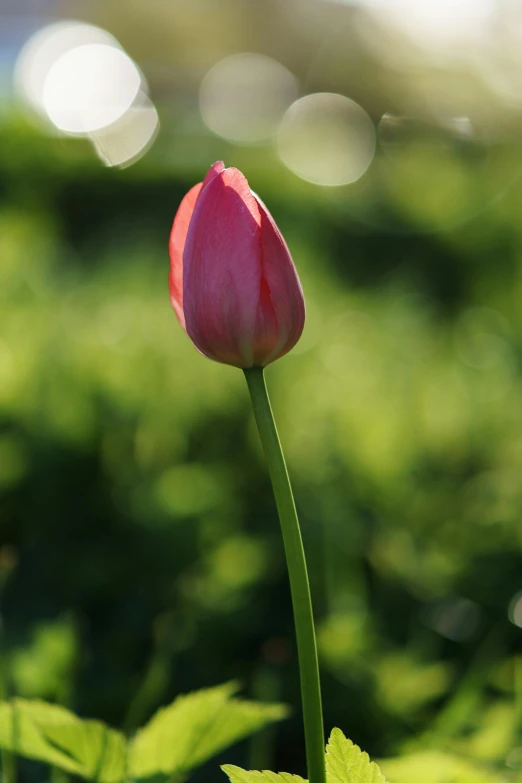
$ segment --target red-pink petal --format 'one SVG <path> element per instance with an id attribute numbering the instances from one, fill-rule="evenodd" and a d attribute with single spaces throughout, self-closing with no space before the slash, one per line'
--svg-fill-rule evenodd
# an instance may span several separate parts
<path id="1" fill-rule="evenodd" d="M 210 167 L 202 183 L 204 188 L 218 175 L 226 169 L 223 161 L 217 161 Z"/>
<path id="2" fill-rule="evenodd" d="M 181 324 L 185 329 L 185 320 L 183 308 L 183 254 L 187 233 L 195 206 L 200 193 L 225 167 L 223 162 L 219 161 L 211 166 L 203 181 L 192 187 L 182 200 L 174 219 L 169 241 L 170 268 L 169 283 L 171 303 Z"/>
<path id="3" fill-rule="evenodd" d="M 298 341 L 303 331 L 305 319 L 305 307 L 302 289 L 292 258 L 285 241 L 270 213 L 262 201 L 256 195 L 261 217 L 261 237 L 263 294 L 260 299 L 256 339 L 257 351 L 256 363 L 265 366 L 290 351 Z"/>
<path id="4" fill-rule="evenodd" d="M 185 243 L 183 297 L 187 332 L 200 351 L 215 360 L 241 367 L 251 366 L 254 358 L 253 338 L 256 326 L 261 276 L 261 220 L 259 206 L 251 192 L 246 178 L 237 169 L 231 168 L 220 172 L 202 191 L 195 207 Z"/>
<path id="5" fill-rule="evenodd" d="M 183 309 L 183 253 L 186 237 L 196 202 L 202 187 L 202 183 L 198 183 L 187 193 L 181 202 L 174 220 L 169 241 L 170 268 L 169 283 L 171 303 L 181 324 L 185 329 L 185 321 Z"/>
<path id="6" fill-rule="evenodd" d="M 305 310 L 303 296 L 297 273 L 285 242 L 274 221 L 264 204 L 250 189 L 246 178 L 237 169 L 224 169 L 223 163 L 219 162 L 211 167 L 202 183 L 194 187 L 182 201 L 174 222 L 170 243 L 171 269 L 170 277 L 171 299 L 180 320 L 196 347 L 209 358 L 239 367 L 265 366 L 290 350 L 299 339 L 304 325 Z"/>

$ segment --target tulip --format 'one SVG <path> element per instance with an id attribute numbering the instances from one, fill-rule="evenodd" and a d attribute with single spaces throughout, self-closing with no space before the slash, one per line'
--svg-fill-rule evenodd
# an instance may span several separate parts
<path id="1" fill-rule="evenodd" d="M 327 783 L 324 758 L 324 733 L 315 629 L 305 556 L 293 494 L 266 387 L 263 368 L 286 353 L 296 344 L 304 328 L 305 306 L 299 279 L 287 246 L 267 208 L 251 189 L 241 171 L 218 162 L 211 167 L 202 183 L 195 185 L 182 200 L 174 220 L 169 242 L 171 302 L 181 324 L 200 352 L 211 359 L 243 369 L 268 466 L 281 525 L 290 581 L 300 673 L 307 762 L 310 783 Z"/>
<path id="2" fill-rule="evenodd" d="M 240 368 L 263 367 L 287 353 L 297 342 L 304 327 L 305 309 L 302 288 L 288 248 L 270 213 L 257 195 L 252 192 L 244 175 L 236 168 L 225 168 L 221 161 L 211 167 L 202 183 L 196 185 L 184 196 L 175 217 L 169 241 L 171 302 L 181 324 L 199 351 L 213 360 Z"/>

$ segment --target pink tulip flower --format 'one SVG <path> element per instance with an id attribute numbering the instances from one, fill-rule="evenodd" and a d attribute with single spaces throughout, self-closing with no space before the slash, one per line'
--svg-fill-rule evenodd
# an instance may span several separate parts
<path id="1" fill-rule="evenodd" d="M 271 215 L 261 200 L 252 192 L 244 175 L 236 168 L 225 168 L 221 161 L 211 167 L 202 183 L 195 185 L 182 200 L 174 220 L 169 242 L 171 302 L 181 324 L 199 351 L 210 359 L 241 368 L 263 367 L 287 353 L 297 342 L 304 328 L 305 308 L 301 285 L 288 248 Z"/>

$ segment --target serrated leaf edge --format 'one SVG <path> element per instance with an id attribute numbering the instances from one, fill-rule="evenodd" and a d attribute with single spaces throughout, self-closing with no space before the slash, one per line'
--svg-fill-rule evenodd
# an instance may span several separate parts
<path id="1" fill-rule="evenodd" d="M 354 782 L 362 778 L 362 773 L 367 770 L 372 776 L 368 783 L 387 783 L 386 779 L 377 764 L 371 760 L 367 752 L 362 751 L 360 747 L 347 738 L 340 728 L 333 728 L 326 747 L 325 759 L 327 771 L 327 778 L 332 778 L 339 783 L 345 783 L 347 777 L 350 773 L 357 776 Z M 332 769 L 333 763 L 343 765 L 346 773 L 342 778 L 336 770 Z M 347 756 L 349 751 L 353 751 L 357 754 L 354 759 Z"/>

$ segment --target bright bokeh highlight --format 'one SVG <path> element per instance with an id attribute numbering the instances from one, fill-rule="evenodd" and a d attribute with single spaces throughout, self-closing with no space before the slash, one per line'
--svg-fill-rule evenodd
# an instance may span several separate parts
<path id="1" fill-rule="evenodd" d="M 45 114 L 44 103 L 44 91 L 47 78 L 51 69 L 62 56 L 77 48 L 95 44 L 119 48 L 118 42 L 111 34 L 99 27 L 76 21 L 66 20 L 46 26 L 30 37 L 23 47 L 18 56 L 15 68 L 15 84 L 18 92 L 25 101 L 37 112 Z"/>
<path id="2" fill-rule="evenodd" d="M 134 103 L 119 120 L 109 126 L 96 131 L 90 135 L 99 157 L 106 165 L 124 167 L 129 166 L 144 155 L 153 143 L 159 130 L 159 120 L 157 111 L 152 101 L 142 91 Z"/>
<path id="3" fill-rule="evenodd" d="M 376 140 L 374 126 L 369 116 L 357 103 L 342 95 L 330 93 L 318 93 L 303 97 L 294 103 L 285 114 L 279 130 L 277 142 L 280 159 L 296 175 L 312 183 L 325 186 L 337 186 L 349 184 L 359 179 L 368 168 L 374 156 Z"/>
<path id="4" fill-rule="evenodd" d="M 88 133 L 108 126 L 120 119 L 131 107 L 141 85 L 141 76 L 136 66 L 124 52 L 113 47 L 101 44 L 91 44 L 78 47 L 62 55 L 50 69 L 45 82 L 43 94 L 43 105 L 50 119 L 58 129 L 71 133 Z"/>
<path id="5" fill-rule="evenodd" d="M 60 132 L 70 135 L 87 137 L 92 143 L 99 158 L 108 166 L 128 166 L 144 155 L 156 137 L 159 126 L 158 114 L 147 93 L 147 84 L 138 67 L 111 34 L 96 26 L 74 21 L 65 21 L 44 27 L 30 38 L 19 54 L 15 70 L 15 84 L 19 95 L 34 111 Z"/>

